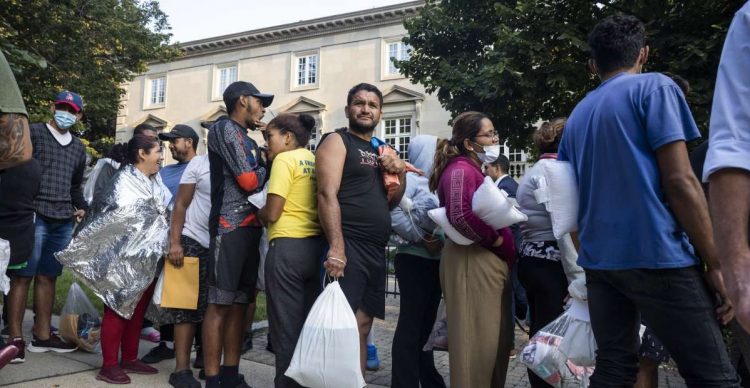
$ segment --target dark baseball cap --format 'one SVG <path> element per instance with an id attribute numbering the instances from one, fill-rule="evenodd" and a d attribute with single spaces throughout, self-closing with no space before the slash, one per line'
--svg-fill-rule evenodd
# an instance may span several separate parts
<path id="1" fill-rule="evenodd" d="M 54 105 L 63 104 L 68 105 L 72 107 L 77 112 L 81 112 L 83 105 L 83 101 L 80 95 L 76 93 L 65 90 L 57 94 L 57 95 L 54 101 Z"/>
<path id="2" fill-rule="evenodd" d="M 160 140 L 164 141 L 168 141 L 173 139 L 182 138 L 189 138 L 193 140 L 193 144 L 198 144 L 199 138 L 198 134 L 193 130 L 190 126 L 182 124 L 178 124 L 173 127 L 169 132 L 160 133 L 158 136 Z"/>
<path id="3" fill-rule="evenodd" d="M 274 95 L 260 92 L 253 84 L 245 81 L 236 81 L 229 85 L 225 90 L 223 94 L 223 98 L 225 105 L 229 106 L 229 101 L 231 101 L 242 96 L 253 96 L 259 98 L 264 107 L 268 107 L 272 102 L 274 98 Z"/>

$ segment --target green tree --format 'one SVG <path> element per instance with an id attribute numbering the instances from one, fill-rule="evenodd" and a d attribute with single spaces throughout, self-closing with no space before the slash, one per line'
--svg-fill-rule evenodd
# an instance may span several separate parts
<path id="1" fill-rule="evenodd" d="M 690 81 L 692 89 L 688 99 L 700 128 L 706 130 L 717 69 L 724 38 L 734 13 L 744 4 L 744 0 L 709 1 L 701 0 L 612 0 L 597 2 L 577 0 L 429 0 L 418 16 L 404 21 L 410 36 L 403 40 L 413 47 L 409 61 L 397 61 L 396 65 L 410 80 L 423 84 L 429 92 L 435 92 L 444 107 L 455 115 L 466 110 L 479 110 L 491 115 L 497 129 L 515 145 L 525 146 L 538 120 L 568 115 L 579 100 L 599 82 L 587 71 L 586 62 L 589 57 L 586 36 L 596 22 L 611 14 L 625 13 L 634 15 L 645 23 L 651 55 L 645 71 L 669 72 L 680 75 Z"/>
<path id="2" fill-rule="evenodd" d="M 157 1 L 121 0 L 0 0 L 0 48 L 5 54 L 14 72 L 32 120 L 45 120 L 49 118 L 49 105 L 56 92 L 65 88 L 82 94 L 85 104 L 85 119 L 75 129 L 95 144 L 111 142 L 106 138 L 114 136 L 116 118 L 120 99 L 124 93 L 123 84 L 146 70 L 148 62 L 168 60 L 179 54 L 177 47 L 169 44 L 170 35 L 167 17 L 159 8 Z"/>

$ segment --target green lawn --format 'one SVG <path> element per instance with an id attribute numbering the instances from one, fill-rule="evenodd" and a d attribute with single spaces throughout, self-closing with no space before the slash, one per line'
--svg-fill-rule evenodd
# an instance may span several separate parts
<path id="1" fill-rule="evenodd" d="M 76 280 L 73 274 L 68 270 L 64 268 L 62 275 L 57 279 L 56 286 L 56 295 L 53 310 L 53 314 L 59 314 L 62 309 L 66 299 L 68 291 L 72 283 Z M 266 298 L 264 293 L 259 293 L 256 301 L 257 305 L 255 317 L 255 321 L 267 320 L 266 307 Z M 93 304 L 100 312 L 103 311 L 103 302 L 87 287 L 80 281 L 78 282 Z M 27 300 L 27 305 L 30 309 L 33 304 L 33 292 L 29 292 L 29 296 Z M 30 289 L 33 290 L 33 283 Z"/>

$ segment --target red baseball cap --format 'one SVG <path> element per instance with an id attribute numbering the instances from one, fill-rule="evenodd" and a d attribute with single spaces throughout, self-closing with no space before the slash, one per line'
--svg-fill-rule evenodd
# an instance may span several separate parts
<path id="1" fill-rule="evenodd" d="M 83 105 L 83 101 L 80 95 L 76 93 L 65 90 L 57 94 L 54 103 L 56 105 L 61 104 L 65 104 L 71 106 L 77 113 L 82 111 Z"/>

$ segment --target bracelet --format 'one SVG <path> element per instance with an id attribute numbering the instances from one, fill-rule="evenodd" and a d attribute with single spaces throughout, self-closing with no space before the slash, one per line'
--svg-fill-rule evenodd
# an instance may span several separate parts
<path id="1" fill-rule="evenodd" d="M 346 265 L 346 262 L 338 258 L 334 257 L 328 257 L 329 260 L 332 260 L 337 261 L 344 265 Z"/>

